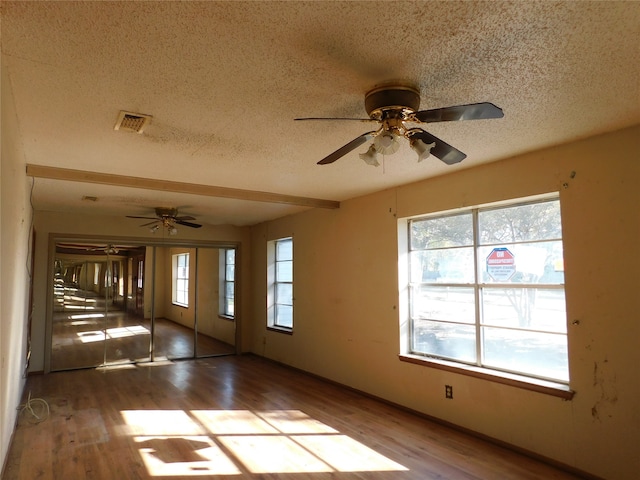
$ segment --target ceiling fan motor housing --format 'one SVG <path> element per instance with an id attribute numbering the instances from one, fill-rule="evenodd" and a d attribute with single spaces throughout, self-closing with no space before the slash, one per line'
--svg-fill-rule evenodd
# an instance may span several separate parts
<path id="1" fill-rule="evenodd" d="M 176 208 L 169 208 L 157 207 L 156 210 L 156 215 L 159 217 L 175 217 L 178 213 Z"/>
<path id="2" fill-rule="evenodd" d="M 375 88 L 367 93 L 365 97 L 365 108 L 370 118 L 379 120 L 383 118 L 385 112 L 390 113 L 392 117 L 404 116 L 419 110 L 420 98 L 419 90 L 410 86 L 398 85 L 396 86 L 383 86 Z"/>

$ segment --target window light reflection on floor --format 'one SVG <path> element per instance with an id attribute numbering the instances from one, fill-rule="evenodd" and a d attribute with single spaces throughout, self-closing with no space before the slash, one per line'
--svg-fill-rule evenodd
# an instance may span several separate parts
<path id="1" fill-rule="evenodd" d="M 151 476 L 167 476 L 236 475 L 247 471 L 253 474 L 291 473 L 408 471 L 407 468 L 346 435 L 298 410 L 278 410 L 260 411 L 238 410 L 196 410 L 188 412 L 177 410 L 127 410 L 121 412 L 125 423 L 123 434 L 132 436 L 148 471 Z"/>
<path id="2" fill-rule="evenodd" d="M 106 339 L 112 339 L 135 336 L 136 335 L 150 335 L 150 331 L 144 327 L 139 325 L 132 325 L 134 326 L 122 327 L 118 327 L 106 329 Z M 77 334 L 82 343 L 88 343 L 100 341 L 105 341 L 105 330 L 96 330 L 92 331 L 78 332 Z"/>

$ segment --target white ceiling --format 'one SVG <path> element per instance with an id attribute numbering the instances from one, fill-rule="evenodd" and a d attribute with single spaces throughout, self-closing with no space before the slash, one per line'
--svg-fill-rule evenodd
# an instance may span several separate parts
<path id="1" fill-rule="evenodd" d="M 364 194 L 640 123 L 640 2 L 465 1 L 357 2 L 8 2 L 2 3 L 2 60 L 11 81 L 26 164 L 30 164 L 340 201 Z M 364 94 L 374 86 L 394 79 L 420 86 L 423 109 L 488 101 L 504 109 L 504 119 L 429 124 L 425 129 L 469 155 L 460 165 L 448 166 L 433 157 L 419 164 L 407 144 L 376 169 L 358 159 L 365 145 L 331 165 L 317 166 L 317 161 L 372 127 L 360 122 L 293 122 L 296 117 L 365 117 Z M 207 224 L 249 225 L 300 211 L 306 207 L 37 178 L 32 196 L 37 209 L 117 215 L 146 215 L 157 206 L 173 206 Z M 120 109 L 154 116 L 142 135 L 113 130 Z M 81 200 L 86 195 L 99 197 L 95 202 Z"/>

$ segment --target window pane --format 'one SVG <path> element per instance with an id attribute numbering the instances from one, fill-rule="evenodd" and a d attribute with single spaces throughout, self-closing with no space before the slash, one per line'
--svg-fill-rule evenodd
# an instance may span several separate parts
<path id="1" fill-rule="evenodd" d="M 231 264 L 227 264 L 229 265 L 226 265 L 225 274 L 225 278 L 230 281 L 234 281 L 235 269 L 235 265 Z"/>
<path id="2" fill-rule="evenodd" d="M 276 312 L 275 325 L 285 327 L 292 328 L 293 324 L 293 307 L 289 305 L 276 305 Z"/>
<path id="3" fill-rule="evenodd" d="M 494 247 L 480 247 L 478 252 L 480 265 L 480 277 L 482 282 L 487 283 L 537 283 L 560 284 L 564 283 L 564 270 L 562 241 L 550 241 L 546 242 L 512 245 L 501 245 Z M 507 253 L 511 257 L 510 262 L 494 258 L 501 253 L 503 258 Z"/>
<path id="4" fill-rule="evenodd" d="M 480 244 L 488 244 L 551 239 L 561 239 L 560 205 L 558 199 L 553 201 L 480 211 L 478 217 Z"/>
<path id="5" fill-rule="evenodd" d="M 412 308 L 412 317 L 415 319 L 423 319 L 438 320 L 471 323 L 475 323 L 475 300 L 473 288 L 442 287 L 423 285 L 411 288 Z"/>
<path id="6" fill-rule="evenodd" d="M 276 242 L 276 261 L 291 260 L 293 259 L 293 244 L 292 239 L 281 240 Z"/>
<path id="7" fill-rule="evenodd" d="M 474 267 L 473 247 L 458 248 L 438 250 L 415 251 L 410 253 L 411 272 L 412 276 L 411 281 L 416 282 L 443 283 L 471 283 L 475 282 Z"/>
<path id="8" fill-rule="evenodd" d="M 293 284 L 279 283 L 276 286 L 276 304 L 283 304 L 292 305 L 293 302 L 292 297 Z"/>
<path id="9" fill-rule="evenodd" d="M 276 263 L 276 282 L 293 282 L 293 261 L 280 261 Z"/>
<path id="10" fill-rule="evenodd" d="M 502 289 L 498 288 L 482 288 L 482 323 L 486 325 L 528 329 L 562 333 L 566 333 L 566 307 L 564 289 L 510 288 Z"/>
<path id="11" fill-rule="evenodd" d="M 413 342 L 412 349 L 414 353 L 419 353 L 423 354 L 449 358 L 467 362 L 475 362 L 476 356 L 475 327 L 471 325 L 454 324 L 422 320 L 414 322 Z"/>
<path id="12" fill-rule="evenodd" d="M 225 253 L 226 253 L 226 262 L 228 265 L 236 263 L 235 262 L 235 250 L 233 249 L 227 249 Z"/>
<path id="13" fill-rule="evenodd" d="M 565 335 L 552 334 L 484 327 L 483 331 L 484 365 L 516 372 L 522 372 L 547 378 L 568 381 L 569 377 L 568 370 L 568 363 L 567 340 Z"/>
<path id="14" fill-rule="evenodd" d="M 473 245 L 472 215 L 469 213 L 459 215 L 417 220 L 411 221 L 411 250 L 415 249 L 438 248 L 456 246 L 466 246 Z"/>

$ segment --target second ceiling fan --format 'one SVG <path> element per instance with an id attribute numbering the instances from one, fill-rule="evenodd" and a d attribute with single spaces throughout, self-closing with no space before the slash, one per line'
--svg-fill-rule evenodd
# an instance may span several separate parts
<path id="1" fill-rule="evenodd" d="M 420 91 L 413 86 L 392 84 L 377 87 L 365 94 L 365 108 L 369 116 L 369 119 L 351 118 L 324 118 L 314 117 L 298 118 L 294 120 L 351 120 L 367 122 L 379 122 L 379 127 L 375 130 L 364 133 L 318 162 L 321 166 L 332 163 L 361 145 L 373 140 L 367 152 L 359 155 L 369 165 L 379 166 L 377 154 L 389 155 L 399 150 L 399 136 L 408 139 L 411 147 L 418 155 L 418 161 L 422 161 L 431 154 L 450 165 L 461 162 L 466 157 L 464 153 L 424 130 L 410 124 L 421 124 L 452 121 L 490 119 L 495 119 L 504 117 L 502 109 L 488 102 L 453 106 L 419 111 L 420 101 Z"/>
<path id="2" fill-rule="evenodd" d="M 180 225 L 195 228 L 200 228 L 202 225 L 195 223 L 189 221 L 196 219 L 191 216 L 178 216 L 178 210 L 175 208 L 168 208 L 158 207 L 155 209 L 156 217 L 138 216 L 127 216 L 128 218 L 145 219 L 154 220 L 151 222 L 141 225 L 141 227 L 150 227 L 151 232 L 154 233 L 161 227 L 166 228 L 170 235 L 175 235 L 177 232 L 175 225 Z"/>

